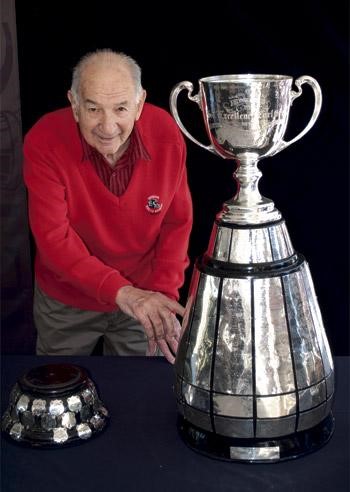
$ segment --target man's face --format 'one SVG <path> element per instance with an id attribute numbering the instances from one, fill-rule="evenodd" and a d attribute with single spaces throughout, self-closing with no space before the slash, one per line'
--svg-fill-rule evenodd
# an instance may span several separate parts
<path id="1" fill-rule="evenodd" d="M 68 96 L 72 105 L 74 116 L 79 125 L 81 133 L 87 142 L 101 153 L 110 162 L 115 162 L 121 155 L 127 147 L 129 138 L 136 120 L 140 117 L 146 95 L 144 91 L 141 100 L 137 103 L 134 82 L 128 70 L 123 66 L 112 64 L 90 64 L 82 71 L 79 90 L 79 100 L 75 101 L 70 91 Z"/>

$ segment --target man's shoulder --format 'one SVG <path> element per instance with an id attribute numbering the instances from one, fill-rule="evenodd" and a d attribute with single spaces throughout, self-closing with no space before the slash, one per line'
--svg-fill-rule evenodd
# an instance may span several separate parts
<path id="1" fill-rule="evenodd" d="M 155 137 L 159 140 L 160 139 L 168 140 L 174 143 L 182 144 L 182 136 L 175 121 L 168 111 L 158 106 L 149 103 L 145 103 L 138 125 L 141 132 L 144 136 L 152 138 Z"/>
<path id="2" fill-rule="evenodd" d="M 32 126 L 25 136 L 25 140 L 32 139 L 38 139 L 42 140 L 44 138 L 50 141 L 60 140 L 66 136 L 70 135 L 76 128 L 76 124 L 72 112 L 71 107 L 66 107 L 45 114 Z"/>
<path id="3" fill-rule="evenodd" d="M 148 102 L 145 102 L 142 114 L 143 119 L 144 118 L 154 118 L 163 120 L 172 120 L 170 113 L 166 110 L 160 107 Z"/>

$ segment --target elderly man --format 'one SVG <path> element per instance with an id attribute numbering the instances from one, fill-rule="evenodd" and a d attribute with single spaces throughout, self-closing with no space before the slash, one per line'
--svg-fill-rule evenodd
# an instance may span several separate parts
<path id="1" fill-rule="evenodd" d="M 28 192 L 30 225 L 36 242 L 34 316 L 37 332 L 37 353 L 52 355 L 90 355 L 100 337 L 104 337 L 103 353 L 109 355 L 153 355 L 162 352 L 170 362 L 174 361 L 179 335 L 179 324 L 176 315 L 184 316 L 184 308 L 177 302 L 188 261 L 187 251 L 192 222 L 192 204 L 186 176 L 186 151 L 183 139 L 175 123 L 165 110 L 145 102 L 146 94 L 141 84 L 141 71 L 137 63 L 129 56 L 109 50 L 100 50 L 83 57 L 74 70 L 71 90 L 67 93 L 71 106 L 43 116 L 26 135 L 24 145 L 24 177 Z"/>

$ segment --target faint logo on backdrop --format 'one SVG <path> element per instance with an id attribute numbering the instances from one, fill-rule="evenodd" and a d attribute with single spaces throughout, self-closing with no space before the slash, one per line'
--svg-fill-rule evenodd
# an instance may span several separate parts
<path id="1" fill-rule="evenodd" d="M 22 132 L 20 94 L 18 72 L 16 22 L 15 1 L 1 1 L 0 47 L 0 95 L 1 99 L 0 118 L 0 217 L 2 233 L 1 238 L 1 256 L 0 260 L 1 282 L 1 353 L 33 353 L 35 349 L 35 336 L 32 320 L 32 280 L 26 200 L 26 195 L 22 175 Z"/>
<path id="2" fill-rule="evenodd" d="M 1 164 L 0 169 L 0 180 L 1 188 L 7 190 L 14 190 L 20 185 L 20 174 L 16 164 L 21 158 L 21 118 L 19 104 L 17 109 L 1 109 L 0 114 L 0 160 Z M 14 51 L 11 33 L 8 23 L 1 23 L 1 42 L 2 46 L 0 74 L 0 93 L 3 100 L 2 107 L 4 107 L 5 99 L 4 94 L 9 82 L 13 68 L 13 61 Z"/>

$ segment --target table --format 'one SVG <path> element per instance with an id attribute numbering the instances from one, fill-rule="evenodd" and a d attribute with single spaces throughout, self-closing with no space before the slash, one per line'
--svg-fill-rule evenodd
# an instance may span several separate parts
<path id="1" fill-rule="evenodd" d="M 105 357 L 101 356 L 79 357 L 2 356 L 1 413 L 7 407 L 10 390 L 18 378 L 30 368 L 47 363 L 69 363 L 81 365 L 88 370 L 111 417 L 108 428 L 99 436 L 78 446 L 56 449 L 34 449 L 22 447 L 15 443 L 2 438 L 2 492 L 9 492 L 135 492 L 145 491 L 158 492 L 226 492 L 230 491 L 243 492 L 288 491 L 307 492 L 348 492 L 350 487 L 349 472 L 349 357 L 335 357 L 336 395 L 334 407 L 335 431 L 329 443 L 315 453 L 290 461 L 273 464 L 256 464 L 228 462 L 212 459 L 197 453 L 187 447 L 178 434 L 176 424 L 177 412 L 173 387 L 175 370 L 163 357 Z"/>

